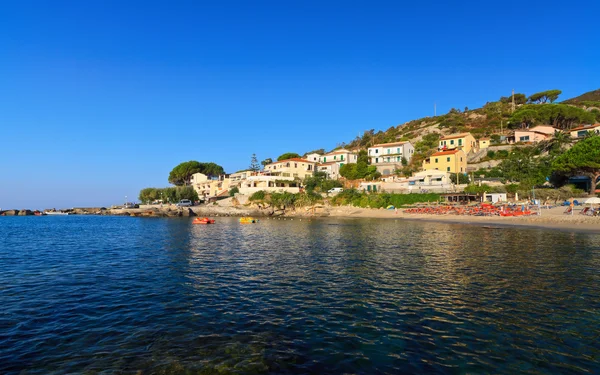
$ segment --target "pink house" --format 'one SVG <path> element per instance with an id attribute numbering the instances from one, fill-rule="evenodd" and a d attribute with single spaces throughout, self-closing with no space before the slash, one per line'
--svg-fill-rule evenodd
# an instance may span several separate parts
<path id="1" fill-rule="evenodd" d="M 549 125 L 540 125 L 532 128 L 526 129 L 518 129 L 514 131 L 515 142 L 535 143 L 552 138 L 557 129 Z"/>

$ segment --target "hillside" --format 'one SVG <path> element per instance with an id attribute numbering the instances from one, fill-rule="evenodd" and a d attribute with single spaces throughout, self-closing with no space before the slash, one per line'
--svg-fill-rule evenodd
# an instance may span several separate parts
<path id="1" fill-rule="evenodd" d="M 500 135 L 508 135 L 512 129 L 543 123 L 552 124 L 558 128 L 568 129 L 581 123 L 594 122 L 600 122 L 600 111 L 589 105 L 597 99 L 600 106 L 600 90 L 591 91 L 561 103 L 554 104 L 561 92 L 560 90 L 549 90 L 527 96 L 521 93 L 515 93 L 515 107 L 513 112 L 512 96 L 502 97 L 495 101 L 487 102 L 483 107 L 475 109 L 464 108 L 464 110 L 453 108 L 446 114 L 438 116 L 421 118 L 383 130 L 377 131 L 373 129 L 364 133 L 362 137 L 358 137 L 348 143 L 343 143 L 339 146 L 354 149 L 364 149 L 375 144 L 402 141 L 411 141 L 415 146 L 415 156 L 412 164 L 419 163 L 431 153 L 437 146 L 437 142 L 440 137 L 445 135 L 466 132 L 470 132 L 476 139 L 487 137 L 492 138 L 492 143 L 500 141 Z"/>
<path id="2" fill-rule="evenodd" d="M 585 102 L 596 102 L 600 104 L 600 89 L 596 89 L 598 90 L 591 91 L 583 94 L 574 98 L 569 99 L 562 102 L 562 103 L 569 104 L 575 104 L 573 105 L 581 104 Z"/>

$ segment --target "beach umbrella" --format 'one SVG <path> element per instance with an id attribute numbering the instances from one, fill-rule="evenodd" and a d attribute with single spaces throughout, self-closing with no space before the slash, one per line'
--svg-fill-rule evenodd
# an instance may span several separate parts
<path id="1" fill-rule="evenodd" d="M 596 197 L 592 197 L 585 200 L 585 204 L 600 204 L 600 198 Z"/>

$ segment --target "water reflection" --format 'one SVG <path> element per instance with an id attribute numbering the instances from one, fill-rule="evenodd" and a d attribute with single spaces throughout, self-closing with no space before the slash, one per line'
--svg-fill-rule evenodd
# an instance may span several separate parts
<path id="1" fill-rule="evenodd" d="M 240 225 L 235 218 L 219 218 L 216 225 L 191 225 L 191 219 L 156 220 L 137 218 L 68 218 L 60 222 L 30 220 L 20 233 L 17 220 L 0 228 L 0 303 L 5 307 L 0 319 L 0 373 L 16 374 L 26 368 L 30 374 L 103 371 L 157 373 L 199 372 L 278 373 L 556 373 L 599 372 L 598 356 L 600 236 L 533 229 L 494 229 L 443 223 L 413 223 L 401 220 L 263 220 L 257 225 Z M 27 235 L 29 225 L 42 234 L 32 243 Z"/>

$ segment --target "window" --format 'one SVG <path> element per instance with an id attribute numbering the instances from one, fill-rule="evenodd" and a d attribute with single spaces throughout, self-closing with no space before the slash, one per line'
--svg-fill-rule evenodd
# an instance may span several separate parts
<path id="1" fill-rule="evenodd" d="M 459 139 L 458 141 L 458 145 L 462 145 L 462 139 Z"/>
<path id="2" fill-rule="evenodd" d="M 290 163 L 288 163 L 290 162 L 286 163 L 286 167 L 290 167 Z"/>
<path id="3" fill-rule="evenodd" d="M 342 155 L 341 154 L 340 160 L 344 161 L 342 160 L 344 160 L 344 156 Z"/>
<path id="4" fill-rule="evenodd" d="M 340 163 L 340 167 L 344 165 L 344 163 Z"/>
<path id="5" fill-rule="evenodd" d="M 520 141 L 529 141 L 530 137 L 528 136 L 521 136 L 520 139 Z"/>
<path id="6" fill-rule="evenodd" d="M 375 153 L 378 153 L 378 149 L 377 150 L 376 148 Z"/>
<path id="7" fill-rule="evenodd" d="M 588 133 L 587 130 L 581 130 L 583 131 L 578 131 L 577 133 L 577 137 L 585 137 L 587 134 Z M 523 138 L 522 136 L 521 138 Z"/>
<path id="8" fill-rule="evenodd" d="M 334 160 L 336 160 L 337 156 L 334 155 Z"/>
<path id="9" fill-rule="evenodd" d="M 401 153 L 400 148 L 397 148 L 397 153 Z"/>
<path id="10" fill-rule="evenodd" d="M 388 147 L 387 152 L 388 155 L 389 153 L 390 155 L 391 151 Z"/>
<path id="11" fill-rule="evenodd" d="M 326 157 L 324 157 L 324 162 L 326 162 Z"/>
<path id="12" fill-rule="evenodd" d="M 438 163 L 438 158 L 435 158 L 435 163 Z"/>
<path id="13" fill-rule="evenodd" d="M 450 157 L 447 157 L 447 162 L 450 162 Z"/>
<path id="14" fill-rule="evenodd" d="M 294 163 L 294 168 L 297 168 L 298 166 L 298 164 L 296 163 Z"/>
<path id="15" fill-rule="evenodd" d="M 450 143 L 452 146 L 454 144 L 454 140 L 451 140 Z"/>
<path id="16" fill-rule="evenodd" d="M 387 162 L 390 162 L 390 157 L 387 157 Z"/>
<path id="17" fill-rule="evenodd" d="M 463 160 L 462 156 L 460 159 L 461 163 Z"/>
<path id="18" fill-rule="evenodd" d="M 447 167 L 447 171 L 450 172 L 450 167 Z"/>
<path id="19" fill-rule="evenodd" d="M 379 161 L 378 162 L 379 158 L 375 158 L 375 163 L 378 163 Z"/>

